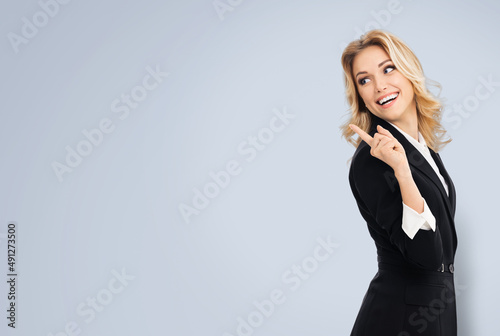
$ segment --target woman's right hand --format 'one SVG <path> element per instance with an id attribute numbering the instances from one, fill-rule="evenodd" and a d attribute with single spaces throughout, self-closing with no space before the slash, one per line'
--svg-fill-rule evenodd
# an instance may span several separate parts
<path id="1" fill-rule="evenodd" d="M 377 125 L 377 133 L 372 137 L 367 133 L 354 124 L 349 124 L 350 128 L 356 133 L 371 147 L 370 154 L 388 164 L 394 171 L 395 175 L 411 175 L 408 162 L 404 148 L 390 132 L 379 125 Z"/>

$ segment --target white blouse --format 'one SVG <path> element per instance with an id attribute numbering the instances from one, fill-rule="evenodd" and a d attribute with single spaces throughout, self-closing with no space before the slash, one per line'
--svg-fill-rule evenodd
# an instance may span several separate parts
<path id="1" fill-rule="evenodd" d="M 424 211 L 420 214 L 410 207 L 403 203 L 403 212 L 402 229 L 407 234 L 410 239 L 413 239 L 419 229 L 424 230 L 433 230 L 435 233 L 435 218 L 428 207 L 424 197 Z M 449 193 L 448 186 L 443 177 L 440 173 L 438 168 L 430 153 L 429 149 L 427 146 L 424 138 L 420 132 L 418 132 L 418 141 L 403 131 L 395 125 L 389 122 L 389 123 L 408 139 L 408 140 L 423 156 L 434 170 L 441 181 L 447 194 Z"/>

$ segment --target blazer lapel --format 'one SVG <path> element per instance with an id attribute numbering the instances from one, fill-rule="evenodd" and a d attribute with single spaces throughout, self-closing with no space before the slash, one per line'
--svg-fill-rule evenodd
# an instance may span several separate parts
<path id="1" fill-rule="evenodd" d="M 451 208 L 453 217 L 454 217 L 456 208 L 456 193 L 454 185 L 441 160 L 439 153 L 435 153 L 432 149 L 429 148 L 431 155 L 436 163 L 442 176 L 443 176 L 448 186 L 450 207 Z"/>
<path id="2" fill-rule="evenodd" d="M 439 154 L 434 152 L 433 150 L 429 148 L 432 156 L 438 167 L 441 174 L 444 178 L 448 186 L 449 195 L 448 199 L 449 203 L 449 208 L 451 215 L 451 223 L 453 235 L 454 243 L 454 247 L 456 251 L 458 240 L 454 222 L 454 218 L 456 207 L 456 193 L 454 185 L 452 181 L 443 164 Z"/>

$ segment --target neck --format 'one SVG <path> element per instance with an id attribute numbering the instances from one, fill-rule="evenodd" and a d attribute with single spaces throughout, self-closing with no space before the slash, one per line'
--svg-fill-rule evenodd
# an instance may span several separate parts
<path id="1" fill-rule="evenodd" d="M 406 133 L 418 141 L 418 122 L 416 118 L 412 118 L 411 120 L 398 120 L 393 122 L 393 125 L 394 124 Z"/>
<path id="2" fill-rule="evenodd" d="M 415 102 L 409 107 L 406 113 L 404 113 L 399 119 L 392 122 L 394 124 L 406 133 L 418 141 L 418 121 L 416 107 Z"/>

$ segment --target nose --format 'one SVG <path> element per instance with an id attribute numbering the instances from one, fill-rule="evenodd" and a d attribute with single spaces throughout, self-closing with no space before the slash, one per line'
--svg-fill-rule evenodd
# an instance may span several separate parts
<path id="1" fill-rule="evenodd" d="M 377 91 L 377 92 L 381 92 L 386 90 L 387 89 L 387 85 L 385 80 L 381 78 L 377 78 L 379 79 L 375 79 L 375 87 Z"/>

